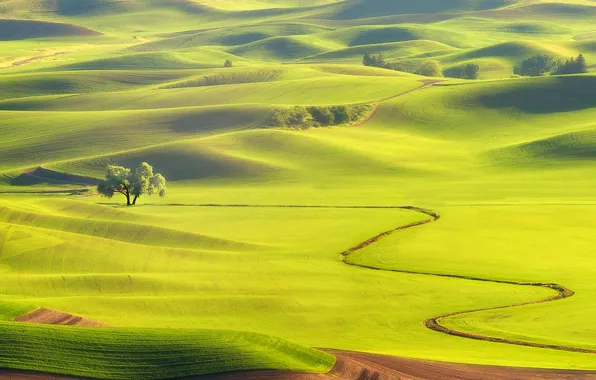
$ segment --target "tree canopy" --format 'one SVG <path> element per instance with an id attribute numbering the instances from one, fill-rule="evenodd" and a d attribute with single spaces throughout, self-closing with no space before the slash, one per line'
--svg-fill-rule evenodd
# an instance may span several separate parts
<path id="1" fill-rule="evenodd" d="M 100 195 L 111 198 L 117 193 L 123 194 L 126 198 L 127 206 L 135 205 L 138 198 L 142 195 L 152 195 L 157 194 L 163 198 L 166 193 L 166 179 L 159 173 L 153 174 L 153 167 L 144 161 L 135 169 L 134 174 L 131 169 L 121 166 L 111 165 L 107 166 L 105 173 L 105 180 L 96 187 Z"/>
<path id="2" fill-rule="evenodd" d="M 382 68 L 386 68 L 387 64 L 386 60 L 382 54 L 374 55 L 369 54 L 371 53 L 365 53 L 362 61 L 364 66 L 377 67 Z"/>
<path id="3" fill-rule="evenodd" d="M 552 75 L 579 74 L 588 72 L 588 66 L 583 54 L 579 54 L 576 58 L 571 58 L 563 62 L 547 55 L 537 55 L 523 60 L 520 65 L 516 66 L 514 70 L 514 74 L 525 76 L 539 76 L 548 73 Z"/>
<path id="4" fill-rule="evenodd" d="M 557 61 L 553 57 L 546 55 L 536 55 L 523 60 L 520 64 L 514 68 L 514 74 L 524 76 L 539 76 L 552 71 L 557 65 Z"/>
<path id="5" fill-rule="evenodd" d="M 563 63 L 564 62 L 560 62 L 552 74 L 554 75 L 575 74 L 585 73 L 588 71 L 588 67 L 585 58 L 583 54 L 579 54 L 577 58 L 571 58 Z"/>
<path id="6" fill-rule="evenodd" d="M 423 62 L 416 72 L 416 74 L 424 76 L 433 77 L 442 77 L 443 73 L 441 65 L 438 61 L 431 60 Z"/>
<path id="7" fill-rule="evenodd" d="M 478 79 L 480 70 L 479 64 L 470 63 L 463 66 L 454 67 L 444 70 L 444 75 L 447 77 L 466 79 Z"/>

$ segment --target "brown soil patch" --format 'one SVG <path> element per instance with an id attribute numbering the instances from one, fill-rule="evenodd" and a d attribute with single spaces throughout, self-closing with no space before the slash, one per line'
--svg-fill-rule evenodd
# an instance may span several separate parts
<path id="1" fill-rule="evenodd" d="M 323 374 L 296 373 L 280 371 L 248 371 L 196 377 L 196 380 L 329 380 L 335 379 L 356 380 L 554 380 L 577 379 L 596 379 L 596 371 L 576 371 L 490 366 L 449 363 L 404 358 L 382 355 L 335 350 L 326 350 L 337 356 L 337 363 L 329 373 Z"/>
<path id="2" fill-rule="evenodd" d="M 335 350 L 326 350 L 337 357 L 337 362 L 333 369 L 327 374 L 319 374 L 284 371 L 242 371 L 211 375 L 191 377 L 185 380 L 336 380 L 340 379 L 347 380 L 549 380 L 596 379 L 596 371 L 582 371 L 524 368 L 462 364 L 403 358 L 384 355 Z M 79 378 L 33 372 L 10 370 L 0 370 L 0 380 L 74 380 Z"/>
<path id="3" fill-rule="evenodd" d="M 41 308 L 29 313 L 16 318 L 15 321 L 20 322 L 43 324 L 65 325 L 72 326 L 101 327 L 105 327 L 109 325 L 103 323 L 91 320 L 78 316 L 66 313 Z"/>

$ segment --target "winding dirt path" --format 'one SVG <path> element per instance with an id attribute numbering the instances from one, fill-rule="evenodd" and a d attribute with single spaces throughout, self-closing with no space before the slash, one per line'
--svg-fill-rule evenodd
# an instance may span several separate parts
<path id="1" fill-rule="evenodd" d="M 404 358 L 377 354 L 330 349 L 322 349 L 336 356 L 337 362 L 330 372 L 325 374 L 292 372 L 288 371 L 242 371 L 193 377 L 187 379 L 208 380 L 329 380 L 337 379 L 360 380 L 545 380 L 568 379 L 596 379 L 596 371 L 559 370 L 463 364 Z M 171 204 L 146 206 L 269 208 L 365 209 L 399 209 L 410 210 L 428 216 L 429 218 L 397 227 L 374 236 L 352 247 L 341 253 L 341 261 L 347 265 L 368 269 L 429 276 L 455 278 L 464 280 L 546 288 L 557 293 L 541 300 L 487 308 L 468 310 L 450 313 L 430 318 L 423 322 L 426 327 L 437 332 L 464 338 L 514 345 L 595 354 L 596 350 L 585 349 L 560 345 L 543 344 L 482 335 L 455 330 L 441 324 L 442 320 L 451 316 L 462 315 L 483 311 L 495 310 L 556 301 L 573 296 L 575 292 L 558 284 L 550 283 L 531 283 L 489 279 L 456 275 L 383 268 L 350 262 L 349 258 L 353 253 L 361 250 L 396 232 L 433 223 L 441 218 L 437 212 L 414 206 L 340 206 L 318 205 L 262 205 L 240 204 Z M 99 322 L 91 321 L 69 314 L 43 309 L 39 309 L 14 320 L 24 322 L 90 326 L 107 326 Z M 76 378 L 63 376 L 14 370 L 0 370 L 0 380 L 19 379 L 54 380 L 72 380 Z"/>
<path id="2" fill-rule="evenodd" d="M 508 305 L 453 312 L 430 318 L 424 321 L 424 325 L 431 330 L 446 334 L 470 339 L 523 346 L 559 350 L 572 352 L 596 354 L 596 350 L 559 345 L 530 342 L 477 334 L 453 329 L 441 324 L 441 321 L 449 317 L 484 311 L 497 310 L 535 304 L 551 302 L 571 297 L 575 292 L 561 285 L 553 283 L 535 283 L 495 280 L 466 276 L 402 270 L 396 269 L 388 269 L 351 262 L 349 260 L 350 255 L 371 245 L 385 237 L 399 231 L 432 223 L 440 219 L 440 215 L 434 211 L 413 206 L 403 206 L 402 209 L 409 209 L 430 216 L 430 219 L 416 222 L 386 231 L 342 252 L 342 260 L 345 264 L 362 268 L 388 271 L 400 273 L 453 278 L 475 281 L 546 288 L 557 293 L 541 300 L 512 304 Z"/>
<path id="3" fill-rule="evenodd" d="M 596 350 L 551 344 L 544 344 L 489 336 L 462 331 L 450 328 L 442 324 L 442 320 L 453 316 L 469 314 L 477 312 L 503 309 L 550 302 L 568 298 L 574 295 L 574 291 L 554 283 L 534 283 L 487 279 L 478 277 L 394 269 L 390 269 L 350 262 L 349 257 L 355 252 L 363 249 L 396 232 L 429 224 L 438 221 L 441 217 L 439 213 L 435 211 L 415 206 L 340 206 L 318 205 L 262 205 L 240 204 L 170 204 L 166 206 L 191 207 L 228 207 L 251 208 L 322 208 L 345 209 L 399 209 L 410 210 L 430 217 L 427 219 L 400 226 L 381 233 L 342 252 L 342 262 L 348 265 L 367 269 L 380 270 L 399 273 L 451 278 L 483 282 L 545 288 L 556 292 L 556 294 L 540 300 L 493 307 L 476 309 L 454 312 L 430 318 L 422 322 L 426 327 L 434 331 L 454 336 L 476 340 L 530 347 L 559 350 L 572 352 L 596 354 Z"/>

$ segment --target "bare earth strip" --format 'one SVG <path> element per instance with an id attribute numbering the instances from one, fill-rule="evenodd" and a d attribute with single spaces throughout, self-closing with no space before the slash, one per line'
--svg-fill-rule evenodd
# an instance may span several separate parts
<path id="1" fill-rule="evenodd" d="M 16 318 L 15 321 L 20 322 L 43 324 L 63 325 L 74 326 L 101 327 L 105 327 L 109 325 L 70 314 L 42 308 L 41 308 L 34 311 Z"/>
<path id="2" fill-rule="evenodd" d="M 337 357 L 337 362 L 332 371 L 327 374 L 296 373 L 280 371 L 263 371 L 231 373 L 198 377 L 197 380 L 329 380 L 335 379 L 356 380 L 514 380 L 539 380 L 596 379 L 596 371 L 576 371 L 490 366 L 448 363 L 395 357 L 383 355 L 336 350 L 325 350 Z"/>
<path id="3" fill-rule="evenodd" d="M 340 379 L 347 380 L 547 380 L 596 379 L 596 371 L 578 371 L 489 366 L 451 363 L 403 358 L 374 354 L 335 350 L 325 350 L 337 357 L 336 365 L 328 374 L 303 373 L 286 371 L 243 371 L 187 378 L 184 380 L 336 380 Z M 78 378 L 47 374 L 22 371 L 0 370 L 0 380 L 83 380 Z"/>

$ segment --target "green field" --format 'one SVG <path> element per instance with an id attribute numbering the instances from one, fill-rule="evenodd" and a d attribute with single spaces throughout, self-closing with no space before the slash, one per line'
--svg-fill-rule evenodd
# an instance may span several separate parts
<path id="1" fill-rule="evenodd" d="M 162 379 L 237 370 L 268 369 L 327 372 L 336 358 L 315 348 L 334 348 L 450 362 L 529 367 L 596 370 L 596 330 L 590 318 L 596 311 L 594 211 L 596 207 L 596 3 L 592 0 L 419 0 L 415 2 L 386 0 L 59 0 L 53 1 L 7 0 L 0 3 L 0 367 L 111 379 Z M 168 179 L 167 197 L 141 197 L 136 207 L 125 207 L 122 195 L 108 200 L 97 195 L 93 183 L 110 163 L 134 167 L 145 160 Z M 294 129 L 270 124 L 271 115 L 289 107 L 368 105 L 372 111 L 358 123 Z M 362 66 L 362 55 L 383 53 L 388 62 L 411 67 L 432 58 L 447 69 L 471 63 L 480 65 L 480 79 L 430 78 L 400 71 Z M 580 75 L 514 77 L 513 66 L 536 53 L 563 59 L 584 54 L 590 70 Z M 111 325 L 105 329 L 18 323 L 13 319 L 41 307 L 69 313 Z M 550 349 L 467 339 L 430 330 L 422 322 L 441 315 L 484 309 L 445 318 L 441 323 L 448 328 L 489 337 L 561 347 Z M 416 206 L 436 212 L 441 218 L 431 223 L 401 230 L 344 257 L 341 253 L 383 232 L 430 218 L 427 214 L 397 206 Z M 575 292 L 573 297 L 552 302 L 497 308 L 547 299 L 553 290 L 514 283 L 556 283 Z M 227 59 L 234 67 L 222 68 Z"/>

